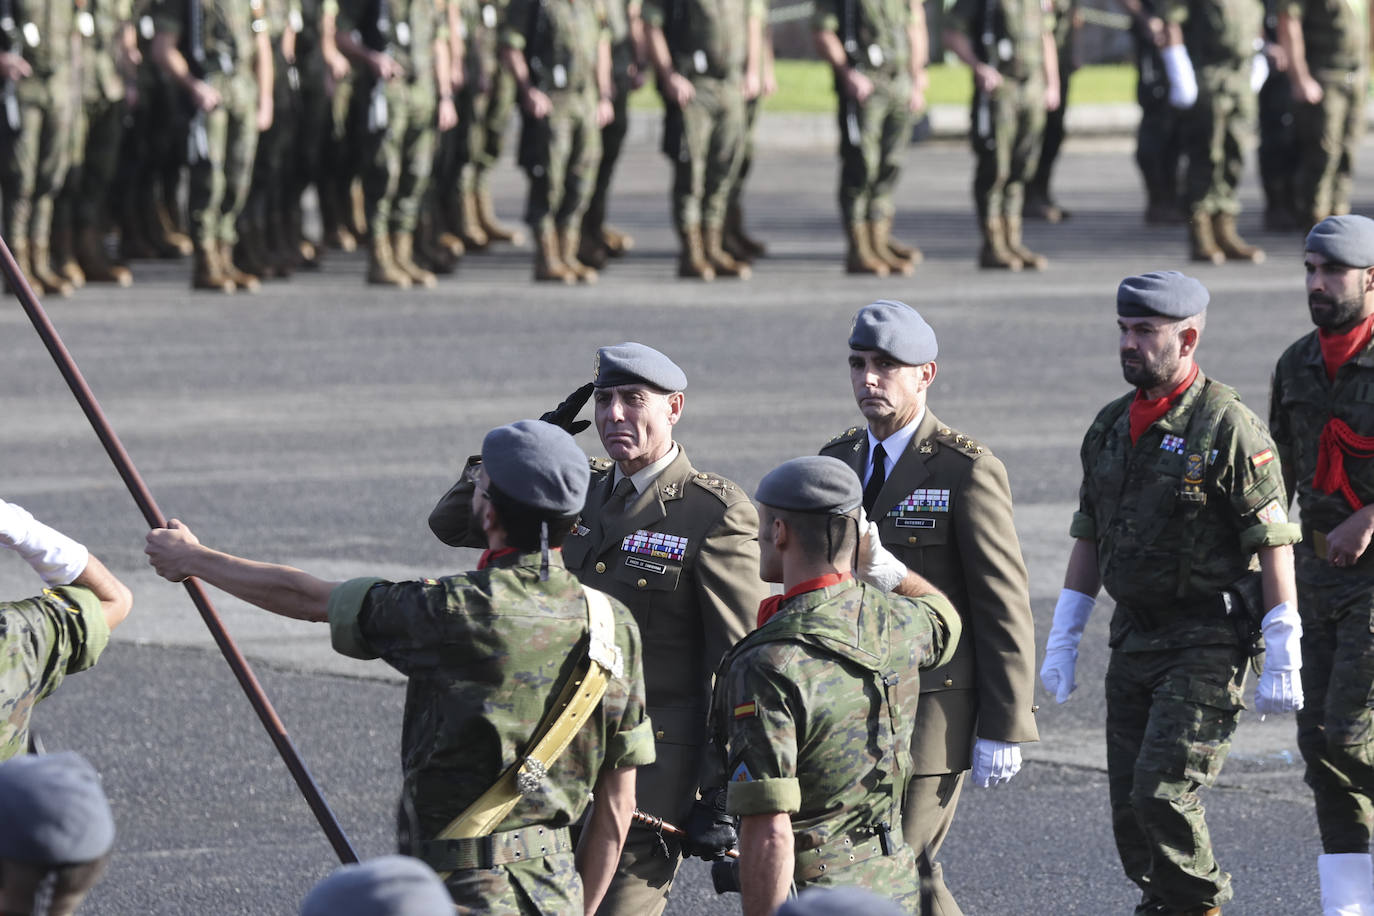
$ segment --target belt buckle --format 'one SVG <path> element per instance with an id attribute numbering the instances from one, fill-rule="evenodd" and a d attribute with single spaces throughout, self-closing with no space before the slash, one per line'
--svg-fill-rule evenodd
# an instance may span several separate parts
<path id="1" fill-rule="evenodd" d="M 488 834 L 478 838 L 478 868 L 489 869 L 495 868 L 495 834 Z"/>

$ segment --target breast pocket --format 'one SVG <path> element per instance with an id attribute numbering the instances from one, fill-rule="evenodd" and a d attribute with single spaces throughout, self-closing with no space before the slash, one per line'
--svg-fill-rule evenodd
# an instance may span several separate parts
<path id="1" fill-rule="evenodd" d="M 920 512 L 886 517 L 878 524 L 882 543 L 887 547 L 913 571 L 928 577 L 932 571 L 945 568 L 944 559 L 952 538 L 952 525 L 948 513 L 930 512 Z"/>
<path id="2" fill-rule="evenodd" d="M 677 588 L 682 574 L 682 566 L 678 562 L 642 555 L 623 553 L 619 557 L 614 573 L 615 579 L 637 591 L 650 592 L 671 592 Z"/>

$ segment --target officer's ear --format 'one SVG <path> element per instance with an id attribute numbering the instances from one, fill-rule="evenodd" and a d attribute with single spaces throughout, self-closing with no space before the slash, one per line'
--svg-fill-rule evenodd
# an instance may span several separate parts
<path id="1" fill-rule="evenodd" d="M 1180 356 L 1185 357 L 1191 356 L 1197 348 L 1200 339 L 1201 329 L 1195 324 L 1190 323 L 1186 325 L 1179 331 L 1180 343 Z"/>
<path id="2" fill-rule="evenodd" d="M 1367 295 L 1374 291 L 1374 267 L 1368 267 L 1365 271 L 1364 293 Z"/>

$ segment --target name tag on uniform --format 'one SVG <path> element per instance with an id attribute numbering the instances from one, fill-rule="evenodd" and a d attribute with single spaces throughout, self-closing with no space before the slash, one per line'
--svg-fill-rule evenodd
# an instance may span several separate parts
<path id="1" fill-rule="evenodd" d="M 660 532 L 653 532 L 641 529 L 625 537 L 620 548 L 628 553 L 681 562 L 688 543 L 688 538 Z"/>
<path id="2" fill-rule="evenodd" d="M 903 516 L 917 512 L 949 512 L 950 489 L 918 489 L 913 491 L 901 501 L 889 512 L 889 516 Z"/>
<path id="3" fill-rule="evenodd" d="M 665 574 L 668 568 L 663 564 L 650 561 L 637 556 L 632 556 L 626 558 L 626 565 L 634 568 L 652 572 L 659 575 Z"/>
<path id="4" fill-rule="evenodd" d="M 896 527 L 906 528 L 929 529 L 934 529 L 936 526 L 936 520 L 932 518 L 912 517 L 897 517 L 895 521 Z"/>

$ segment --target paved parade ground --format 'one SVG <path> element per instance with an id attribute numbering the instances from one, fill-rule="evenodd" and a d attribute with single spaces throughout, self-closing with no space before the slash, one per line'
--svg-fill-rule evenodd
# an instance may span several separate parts
<path id="1" fill-rule="evenodd" d="M 927 259 L 914 278 L 858 279 L 844 275 L 832 149 L 764 144 L 746 195 L 749 226 L 772 245 L 750 282 L 679 283 L 668 213 L 668 165 L 647 141 L 628 151 L 612 198 L 611 221 L 635 233 L 640 245 L 590 289 L 531 284 L 529 247 L 470 257 L 434 291 L 386 292 L 363 285 L 364 255 L 332 253 L 324 271 L 266 284 L 258 295 L 190 294 L 188 262 L 138 262 L 131 290 L 90 290 L 47 303 L 56 324 L 165 513 L 183 519 L 210 545 L 339 579 L 365 573 L 407 578 L 470 569 L 477 556 L 440 545 L 426 527 L 427 514 L 489 427 L 546 410 L 591 376 L 595 347 L 632 339 L 663 349 L 690 377 L 678 437 L 697 466 L 729 476 L 751 492 L 767 469 L 819 446 L 857 421 L 845 364 L 848 321 L 863 303 L 897 297 L 918 308 L 939 333 L 941 357 L 930 403 L 942 419 L 995 450 L 1009 470 L 1042 650 L 1068 551 L 1081 436 L 1100 405 L 1125 391 L 1116 357 L 1114 290 L 1122 276 L 1161 268 L 1195 273 L 1213 293 L 1198 362 L 1266 414 L 1268 376 L 1281 349 L 1307 330 L 1300 237 L 1263 234 L 1255 177 L 1247 176 L 1241 231 L 1270 251 L 1263 266 L 1188 266 L 1184 228 L 1143 227 L 1141 188 L 1127 140 L 1070 141 L 1059 168 L 1058 196 L 1074 217 L 1062 226 L 1028 225 L 1028 243 L 1052 259 L 1046 274 L 995 274 L 975 269 L 977 234 L 970 208 L 971 155 L 962 143 L 913 146 L 899 191 L 898 235 L 923 246 Z M 34 718 L 47 747 L 79 749 L 102 771 L 120 830 L 113 865 L 83 914 L 294 914 L 303 894 L 337 862 L 182 589 L 155 578 L 142 557 L 143 521 L 17 303 L 0 310 L 3 495 L 88 544 L 135 592 L 135 609 L 95 671 L 71 677 Z M 1082 645 L 1078 693 L 1062 708 L 1041 693 L 1041 744 L 1026 746 L 1023 773 L 998 790 L 968 788 L 943 858 L 949 883 L 968 914 L 1128 913 L 1139 895 L 1119 871 L 1110 834 L 1102 727 L 1108 599 L 1101 600 Z M 232 636 L 247 656 L 359 854 L 370 857 L 392 849 L 403 689 L 391 669 L 333 655 L 325 626 L 287 622 L 212 592 Z M 1317 914 L 1317 833 L 1289 718 L 1261 722 L 1247 713 L 1218 787 L 1204 795 L 1220 861 L 1235 877 L 1236 897 L 1227 914 Z M 668 913 L 738 913 L 738 898 L 715 899 L 703 868 L 688 868 Z M 38 581 L 16 557 L 0 556 L 0 594 L 13 598 L 35 593 Z M 518 217 L 524 178 L 506 166 L 495 189 L 504 217 Z M 1367 181 L 1357 209 L 1374 213 Z M 600 454 L 592 431 L 578 441 Z"/>

